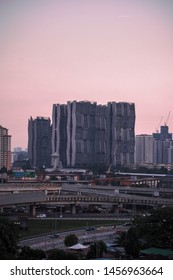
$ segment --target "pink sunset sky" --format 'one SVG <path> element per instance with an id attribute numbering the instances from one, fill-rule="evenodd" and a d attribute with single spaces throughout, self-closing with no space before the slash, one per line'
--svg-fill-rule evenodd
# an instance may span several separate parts
<path id="1" fill-rule="evenodd" d="M 168 123 L 170 132 L 173 132 L 173 108 L 172 104 L 173 88 L 173 1 L 168 0 L 47 0 L 0 0 L 0 125 L 9 129 L 9 133 L 12 137 L 12 147 L 20 146 L 26 149 L 28 140 L 27 127 L 29 118 L 39 116 L 52 117 L 52 104 L 57 103 L 63 103 L 74 100 L 84 100 L 95 101 L 99 104 L 105 104 L 110 101 L 119 101 L 134 102 L 136 107 L 136 121 L 135 130 L 136 134 L 145 133 L 151 134 L 156 131 L 161 119 L 163 125 L 171 111 Z"/>

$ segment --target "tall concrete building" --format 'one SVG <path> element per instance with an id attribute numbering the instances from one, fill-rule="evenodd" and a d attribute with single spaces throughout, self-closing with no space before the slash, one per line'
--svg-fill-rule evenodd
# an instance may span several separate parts
<path id="1" fill-rule="evenodd" d="M 8 129 L 4 128 L 5 127 L 0 126 L 0 170 L 3 167 L 7 168 L 7 170 L 10 170 L 11 168 L 11 137 L 12 136 L 8 135 Z"/>
<path id="2" fill-rule="evenodd" d="M 52 155 L 51 148 L 51 123 L 50 118 L 40 117 L 36 117 L 38 118 L 34 119 L 31 117 L 28 122 L 28 156 L 30 163 L 33 167 L 39 168 L 44 167 L 50 167 L 51 165 L 51 153 Z"/>
<path id="3" fill-rule="evenodd" d="M 165 125 L 160 127 L 160 132 L 154 133 L 151 135 L 147 135 L 143 134 L 139 135 L 136 136 L 135 155 L 135 161 L 137 164 L 148 163 L 159 165 L 160 164 L 172 164 L 173 162 L 173 148 L 172 133 L 169 133 L 169 129 L 167 125 Z"/>
<path id="4" fill-rule="evenodd" d="M 122 165 L 134 162 L 134 154 L 135 136 L 134 132 L 135 120 L 135 108 L 134 104 L 122 102 L 118 103 L 114 102 L 110 102 L 106 105 L 99 105 L 95 102 L 83 101 L 80 102 L 75 101 L 71 102 L 67 102 L 65 105 L 55 104 L 53 106 L 52 121 L 52 165 L 57 168 L 61 161 L 64 167 L 86 167 L 97 164 L 118 165 Z"/>
<path id="5" fill-rule="evenodd" d="M 120 165 L 122 166 L 126 164 L 134 164 L 134 158 L 135 136 L 135 107 L 134 103 L 120 102 L 119 103 L 113 102 L 109 102 L 107 105 L 107 127 L 106 131 L 107 139 L 107 149 L 109 162 L 113 165 Z"/>
<path id="6" fill-rule="evenodd" d="M 155 133 L 153 133 L 153 138 L 156 140 L 164 141 L 167 140 L 172 140 L 172 133 L 169 133 L 169 127 L 166 125 L 162 126 L 160 128 L 160 134 L 159 132 Z"/>
<path id="7" fill-rule="evenodd" d="M 153 163 L 153 137 L 152 135 L 142 134 L 140 135 L 136 135 L 135 153 L 135 163 L 139 164 L 144 163 Z"/>
<path id="8" fill-rule="evenodd" d="M 153 133 L 153 162 L 157 164 L 166 164 L 173 163 L 172 153 L 173 145 L 172 137 L 172 133 L 169 133 L 169 127 L 166 125 L 160 127 L 160 133 Z"/>

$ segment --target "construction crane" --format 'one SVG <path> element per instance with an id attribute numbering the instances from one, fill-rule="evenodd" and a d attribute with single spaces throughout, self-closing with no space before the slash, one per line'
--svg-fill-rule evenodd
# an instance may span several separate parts
<path id="1" fill-rule="evenodd" d="M 111 163 L 110 163 L 107 171 L 105 172 L 108 174 L 112 173 L 111 172 L 112 165 L 114 165 L 115 155 L 116 157 L 116 152 L 115 149 L 113 154 Z"/>
<path id="2" fill-rule="evenodd" d="M 156 129 L 156 132 L 159 133 L 159 128 L 163 119 L 163 116 L 162 116 L 158 125 Z"/>
<path id="3" fill-rule="evenodd" d="M 170 115 L 171 111 L 169 111 L 166 121 L 164 122 L 164 126 L 168 126 L 167 125 Z"/>

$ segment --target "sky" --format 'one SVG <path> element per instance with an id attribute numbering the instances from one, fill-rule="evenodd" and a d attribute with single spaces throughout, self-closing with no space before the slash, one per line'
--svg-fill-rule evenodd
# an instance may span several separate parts
<path id="1" fill-rule="evenodd" d="M 30 116 L 34 118 L 38 116 L 52 117 L 52 105 L 56 103 L 63 104 L 73 100 L 82 101 L 86 100 L 95 101 L 99 104 L 106 104 L 111 101 L 122 102 L 135 102 L 136 114 L 135 134 L 151 134 L 157 130 L 160 125 L 168 124 L 170 132 L 173 132 L 173 105 L 172 101 L 173 93 L 173 0 L 58 0 L 0 0 L 0 125 L 7 128 L 9 133 L 12 137 L 12 148 L 17 147 L 27 148 L 28 134 L 27 129 Z"/>

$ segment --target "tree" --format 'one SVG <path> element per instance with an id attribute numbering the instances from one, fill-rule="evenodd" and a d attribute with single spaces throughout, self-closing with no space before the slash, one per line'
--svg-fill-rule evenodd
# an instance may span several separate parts
<path id="1" fill-rule="evenodd" d="M 134 225 L 138 233 L 138 237 L 146 242 L 146 248 L 152 247 L 165 248 L 173 249 L 173 238 L 172 240 L 173 232 L 173 208 L 169 208 L 165 207 L 165 208 L 156 209 L 151 211 L 150 215 L 143 217 L 138 217 L 134 219 Z"/>
<path id="2" fill-rule="evenodd" d="M 66 252 L 64 250 L 60 249 L 53 249 L 55 250 L 50 250 L 52 251 L 48 252 L 48 260 L 74 260 L 78 259 L 76 255 L 72 253 Z"/>
<path id="3" fill-rule="evenodd" d="M 90 249 L 87 254 L 86 258 L 89 259 L 91 259 L 102 258 L 103 254 L 103 253 L 107 253 L 107 247 L 105 243 L 106 242 L 104 242 L 101 240 L 97 242 L 94 242 L 94 243 L 90 245 Z"/>
<path id="4" fill-rule="evenodd" d="M 21 248 L 21 252 L 19 254 L 18 259 L 29 260 L 41 260 L 46 258 L 46 255 L 44 251 L 39 249 L 33 249 L 27 246 L 25 246 Z"/>
<path id="5" fill-rule="evenodd" d="M 6 173 L 7 173 L 7 169 L 4 165 L 0 170 L 0 172 L 1 174 Z"/>
<path id="6" fill-rule="evenodd" d="M 65 251 L 61 249 L 55 249 L 48 252 L 48 259 L 51 260 L 64 260 L 65 258 Z"/>
<path id="7" fill-rule="evenodd" d="M 0 219 L 0 259 L 14 259 L 16 258 L 17 250 L 18 235 L 18 231 L 16 227 L 12 222 L 7 219 Z"/>
<path id="8" fill-rule="evenodd" d="M 124 247 L 126 242 L 127 236 L 127 235 L 126 231 L 122 231 L 120 235 L 117 240 L 118 245 Z"/>
<path id="9" fill-rule="evenodd" d="M 78 243 L 78 237 L 74 234 L 69 234 L 71 235 L 67 235 L 64 240 L 64 243 L 66 247 L 69 247 L 74 245 Z"/>
<path id="10" fill-rule="evenodd" d="M 138 256 L 140 251 L 139 240 L 136 228 L 135 227 L 131 227 L 128 231 L 126 237 L 125 246 L 125 250 L 127 254 L 128 255 L 132 257 L 133 258 L 139 257 Z"/>

